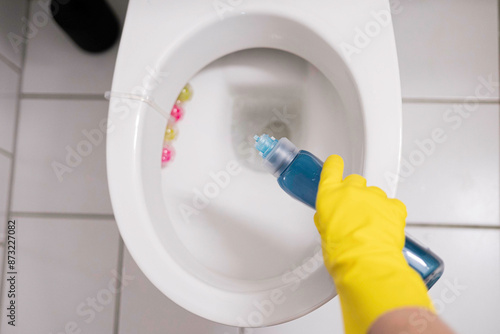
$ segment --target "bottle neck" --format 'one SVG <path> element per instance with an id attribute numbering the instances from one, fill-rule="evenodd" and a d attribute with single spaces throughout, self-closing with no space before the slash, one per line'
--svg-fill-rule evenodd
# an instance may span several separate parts
<path id="1" fill-rule="evenodd" d="M 266 156 L 264 160 L 264 165 L 274 176 L 279 177 L 283 171 L 287 168 L 297 155 L 299 151 L 295 145 L 286 138 L 282 137 L 274 147 Z"/>

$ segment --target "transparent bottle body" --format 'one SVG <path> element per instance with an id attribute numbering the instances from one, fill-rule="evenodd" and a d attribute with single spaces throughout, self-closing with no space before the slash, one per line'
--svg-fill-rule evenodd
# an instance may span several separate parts
<path id="1" fill-rule="evenodd" d="M 278 181 L 280 187 L 292 197 L 315 209 L 316 199 L 323 162 L 309 152 L 301 150 L 279 176 Z M 406 235 L 403 253 L 409 265 L 421 275 L 428 289 L 430 289 L 441 276 L 444 270 L 444 265 L 442 260 L 434 253 Z"/>

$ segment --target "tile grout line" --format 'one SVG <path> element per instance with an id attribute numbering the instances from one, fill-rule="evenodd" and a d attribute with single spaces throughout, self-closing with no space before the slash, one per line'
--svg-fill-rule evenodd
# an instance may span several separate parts
<path id="1" fill-rule="evenodd" d="M 439 103 L 443 104 L 456 103 L 463 103 L 467 97 L 406 97 L 408 98 L 403 97 L 402 100 L 403 103 Z M 500 104 L 500 98 L 477 98 L 476 102 L 479 104 Z"/>
<path id="2" fill-rule="evenodd" d="M 2 148 L 0 148 L 0 155 L 2 155 L 8 158 L 12 158 L 13 156 L 13 154 Z"/>
<path id="3" fill-rule="evenodd" d="M 120 279 L 118 290 L 115 296 L 115 304 L 113 324 L 113 334 L 119 334 L 119 323 L 121 311 L 121 296 L 123 287 Z M 120 277 L 123 277 L 123 272 L 124 250 L 124 244 L 123 240 L 119 234 L 118 256 L 117 267 L 117 273 L 119 273 Z"/>
<path id="4" fill-rule="evenodd" d="M 26 31 L 22 34 L 26 41 L 22 48 L 21 59 L 21 65 L 19 69 L 19 77 L 17 91 L 18 94 L 16 104 L 16 113 L 14 123 L 14 127 L 11 163 L 8 196 L 7 201 L 7 219 L 10 219 L 12 204 L 13 190 L 17 148 L 18 136 L 20 119 L 21 93 L 24 76 L 24 70 L 25 66 L 28 42 L 26 38 Z M 4 252 L 4 255 L 0 262 L 1 266 L 0 271 L 0 309 L 3 309 L 4 304 L 3 295 L 5 285 L 4 282 L 5 269 L 7 252 Z M 29 18 L 32 2 L 25 0 L 27 2 L 24 15 Z M 8 224 L 6 224 L 4 232 L 5 234 L 2 241 L 3 241 L 4 245 L 8 234 Z M 1 329 L 3 317 L 0 317 L 0 327 Z M 16 253 L 16 259 L 18 254 Z"/>
<path id="5" fill-rule="evenodd" d="M 114 214 L 103 214 L 81 213 L 68 213 L 46 212 L 31 212 L 15 211 L 11 211 L 9 215 L 17 217 L 34 218 L 41 218 L 64 219 L 81 219 L 104 220 L 114 220 Z"/>
<path id="6" fill-rule="evenodd" d="M 1 61 L 12 70 L 18 74 L 21 74 L 21 68 L 20 68 L 6 57 L 2 54 L 0 52 L 0 61 Z"/>
<path id="7" fill-rule="evenodd" d="M 21 93 L 21 99 L 33 99 L 56 100 L 87 100 L 96 101 L 94 100 L 103 101 L 107 101 L 103 94 L 82 94 L 74 93 L 76 94 L 68 93 L 69 94 L 63 93 Z"/>
<path id="8" fill-rule="evenodd" d="M 500 230 L 500 225 L 490 225 L 480 224 L 476 225 L 470 224 L 455 224 L 433 223 L 407 223 L 406 226 L 409 227 L 421 227 L 438 228 L 463 229 L 481 229 L 496 230 Z"/>
<path id="9" fill-rule="evenodd" d="M 81 213 L 68 213 L 46 212 L 32 212 L 14 211 L 10 211 L 9 216 L 13 217 L 36 218 L 70 219 L 99 220 L 115 220 L 114 214 L 103 214 Z M 416 227 L 423 227 L 446 228 L 455 228 L 478 229 L 494 229 L 492 230 L 500 229 L 500 225 L 472 224 L 457 224 L 435 223 L 413 222 L 408 222 L 405 226 Z"/>
<path id="10" fill-rule="evenodd" d="M 21 99 L 37 99 L 60 100 L 94 100 L 105 101 L 106 99 L 103 94 L 96 94 L 88 93 L 90 94 L 70 93 L 21 93 L 20 95 Z M 445 104 L 450 103 L 463 103 L 466 97 L 414 97 L 410 98 L 402 98 L 402 103 L 441 103 Z M 477 101 L 478 104 L 500 104 L 500 98 L 478 98 Z"/>

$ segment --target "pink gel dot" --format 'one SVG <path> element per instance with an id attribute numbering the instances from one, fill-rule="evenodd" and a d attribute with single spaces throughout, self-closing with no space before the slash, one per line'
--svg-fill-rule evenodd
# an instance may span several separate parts
<path id="1" fill-rule="evenodd" d="M 169 163 L 173 159 L 175 152 L 172 146 L 165 146 L 162 151 L 162 166 L 164 166 Z"/>
<path id="2" fill-rule="evenodd" d="M 174 105 L 171 111 L 171 116 L 177 121 L 178 121 L 183 117 L 184 113 L 184 112 L 183 108 L 177 105 L 177 104 L 175 105 Z"/>

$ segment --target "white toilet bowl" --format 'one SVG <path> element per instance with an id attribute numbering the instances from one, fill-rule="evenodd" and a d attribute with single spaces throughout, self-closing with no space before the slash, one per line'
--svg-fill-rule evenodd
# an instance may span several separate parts
<path id="1" fill-rule="evenodd" d="M 320 243 L 312 218 L 314 212 L 286 195 L 271 176 L 261 170 L 250 140 L 254 132 L 267 131 L 290 138 L 299 148 L 308 150 L 322 159 L 333 153 L 342 155 L 346 162 L 345 174 L 356 173 L 364 175 L 370 185 L 377 185 L 393 197 L 395 177 L 398 173 L 401 141 L 401 101 L 396 52 L 388 0 L 317 0 L 311 1 L 271 0 L 212 1 L 192 0 L 179 2 L 130 0 L 111 91 L 107 143 L 108 177 L 113 208 L 120 232 L 131 255 L 145 274 L 160 291 L 187 310 L 213 321 L 241 327 L 261 327 L 293 320 L 314 310 L 336 295 L 332 280 L 322 265 Z M 175 143 L 177 157 L 166 169 L 161 169 L 160 156 L 168 113 L 181 89 L 188 81 L 194 87 L 194 96 L 179 127 L 180 136 Z"/>

